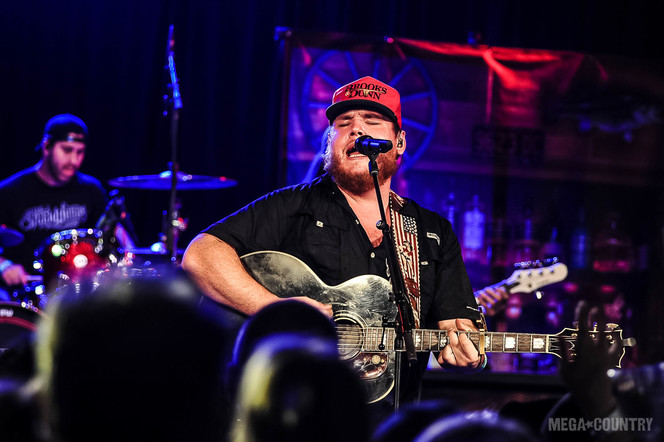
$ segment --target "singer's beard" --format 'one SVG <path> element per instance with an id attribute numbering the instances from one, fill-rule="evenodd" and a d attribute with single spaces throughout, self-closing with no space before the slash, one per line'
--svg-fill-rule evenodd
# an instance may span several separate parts
<path id="1" fill-rule="evenodd" d="M 323 158 L 324 171 L 331 175 L 334 180 L 339 187 L 353 194 L 362 194 L 374 190 L 373 178 L 369 171 L 368 164 L 368 157 L 365 164 L 366 168 L 362 170 L 346 162 L 347 158 L 344 153 L 334 154 L 328 146 Z M 378 176 L 379 184 L 381 185 L 394 176 L 398 170 L 400 162 L 398 161 L 396 151 L 393 150 L 378 156 L 377 161 L 379 173 Z"/>

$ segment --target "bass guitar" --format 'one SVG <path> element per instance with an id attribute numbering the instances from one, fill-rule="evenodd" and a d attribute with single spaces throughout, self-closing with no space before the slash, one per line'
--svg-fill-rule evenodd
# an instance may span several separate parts
<path id="1" fill-rule="evenodd" d="M 559 262 L 557 258 L 550 258 L 543 260 L 526 261 L 515 265 L 518 269 L 513 272 L 508 278 L 498 283 L 477 291 L 474 294 L 477 302 L 485 315 L 492 316 L 505 308 L 505 298 L 499 299 L 495 299 L 490 294 L 485 291 L 489 288 L 494 289 L 504 289 L 507 295 L 514 293 L 530 293 L 536 291 L 545 286 L 559 282 L 563 280 L 567 277 L 568 271 L 567 266 L 563 263 Z"/>
<path id="2" fill-rule="evenodd" d="M 394 360 L 396 351 L 402 351 L 402 345 L 397 345 L 395 329 L 387 325 L 395 320 L 397 311 L 389 281 L 376 275 L 362 275 L 335 286 L 328 286 L 302 261 L 286 253 L 271 251 L 263 251 L 244 255 L 241 259 L 245 267 L 255 280 L 279 297 L 307 296 L 322 303 L 331 305 L 339 339 L 338 346 L 340 357 L 350 363 L 360 376 L 366 388 L 370 403 L 376 402 L 388 395 L 394 386 Z M 478 331 L 464 332 L 481 352 L 518 353 L 548 353 L 560 357 L 575 346 L 578 330 L 567 328 L 556 335 Z M 412 331 L 416 350 L 422 352 L 440 352 L 448 343 L 447 331 L 418 329 Z M 593 339 L 607 339 L 611 344 L 623 347 L 614 365 L 619 368 L 626 347 L 635 345 L 634 339 L 623 339 L 621 329 L 615 324 L 609 324 L 606 331 L 591 332 Z"/>

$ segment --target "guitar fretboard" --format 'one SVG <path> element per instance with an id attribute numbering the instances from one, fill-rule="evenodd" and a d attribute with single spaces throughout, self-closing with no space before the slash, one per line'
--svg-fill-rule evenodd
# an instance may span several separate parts
<path id="1" fill-rule="evenodd" d="M 483 337 L 484 352 L 505 353 L 550 353 L 550 339 L 551 335 L 543 334 L 513 333 L 505 332 L 461 332 L 466 334 L 478 349 Z M 390 351 L 395 350 L 395 330 L 391 328 L 373 327 L 367 327 L 363 347 L 364 351 Z M 448 343 L 447 330 L 431 330 L 419 329 L 413 331 L 413 339 L 416 351 L 441 351 Z M 345 341 L 348 331 L 339 333 L 341 340 Z"/>

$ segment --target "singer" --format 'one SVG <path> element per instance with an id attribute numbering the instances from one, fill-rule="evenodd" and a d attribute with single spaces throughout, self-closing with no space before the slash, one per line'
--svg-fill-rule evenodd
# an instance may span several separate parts
<path id="1" fill-rule="evenodd" d="M 472 330 L 479 315 L 456 236 L 449 221 L 390 190 L 407 146 L 406 133 L 402 125 L 400 94 L 396 89 L 372 77 L 364 77 L 338 88 L 326 113 L 330 125 L 324 157 L 324 174 L 310 182 L 278 190 L 259 199 L 207 228 L 192 241 L 184 255 L 183 266 L 211 299 L 250 315 L 281 299 L 256 282 L 246 271 L 238 257 L 249 253 L 267 250 L 284 252 L 300 259 L 327 285 L 337 285 L 357 276 L 371 274 L 387 278 L 385 249 L 381 245 L 383 234 L 376 226 L 380 212 L 363 142 L 355 143 L 362 137 L 372 137 L 379 152 L 377 157 L 380 192 L 387 218 L 395 235 L 397 249 L 403 257 L 401 270 L 409 289 L 409 299 L 419 328 L 437 328 L 449 330 L 449 344 L 438 356 L 438 361 L 449 369 L 472 371 L 482 367 L 485 360 L 465 334 L 458 335 L 456 330 Z M 425 368 L 428 355 L 423 354 L 419 370 L 411 370 L 403 381 L 402 401 L 416 399 L 421 372 Z M 336 308 L 302 296 L 298 299 L 333 317 Z M 388 142 L 395 147 L 388 150 Z"/>

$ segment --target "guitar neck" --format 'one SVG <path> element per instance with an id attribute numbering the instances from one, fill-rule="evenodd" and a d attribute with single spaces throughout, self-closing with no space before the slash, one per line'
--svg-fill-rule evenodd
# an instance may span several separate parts
<path id="1" fill-rule="evenodd" d="M 478 349 L 482 342 L 486 353 L 546 353 L 557 354 L 557 343 L 552 343 L 551 337 L 554 335 L 542 334 L 499 332 L 464 332 Z M 447 330 L 435 330 L 415 329 L 413 333 L 413 339 L 416 351 L 425 352 L 432 351 L 437 352 L 442 350 L 448 343 Z M 369 327 L 366 331 L 364 346 L 365 351 L 395 350 L 395 330 L 390 328 L 386 329 L 379 327 Z M 384 344 L 383 350 L 379 347 Z"/>
<path id="2" fill-rule="evenodd" d="M 509 295 L 511 289 L 517 285 L 519 284 L 517 283 L 511 283 L 511 284 L 506 280 L 504 280 L 497 283 L 487 287 L 489 288 L 496 289 L 505 288 L 505 289 Z M 474 296 L 476 296 L 477 297 L 482 290 L 479 290 L 474 292 Z"/>
<path id="3" fill-rule="evenodd" d="M 500 282 L 489 286 L 490 288 L 495 289 L 505 288 L 508 294 L 512 294 L 511 290 L 515 287 L 519 286 L 521 284 L 518 282 L 509 282 L 508 280 L 504 280 Z M 474 292 L 474 296 L 475 294 L 476 298 L 481 290 Z M 522 291 L 526 292 L 531 291 L 525 289 Z"/>
<path id="4" fill-rule="evenodd" d="M 506 289 L 508 294 L 509 293 L 511 288 L 506 279 L 503 279 L 503 280 L 495 284 L 489 286 L 489 288 L 496 289 L 498 289 L 502 287 L 505 287 L 505 291 Z M 486 289 L 486 286 L 484 289 L 475 291 L 473 294 L 476 298 L 477 297 L 481 291 Z"/>
<path id="5" fill-rule="evenodd" d="M 504 288 L 509 295 L 514 288 L 514 292 L 530 293 L 542 287 L 564 280 L 567 275 L 567 268 L 565 264 L 561 263 L 557 263 L 544 267 L 530 268 L 517 270 L 508 278 L 500 282 L 488 287 L 495 289 Z M 480 290 L 474 294 L 477 297 Z"/>

